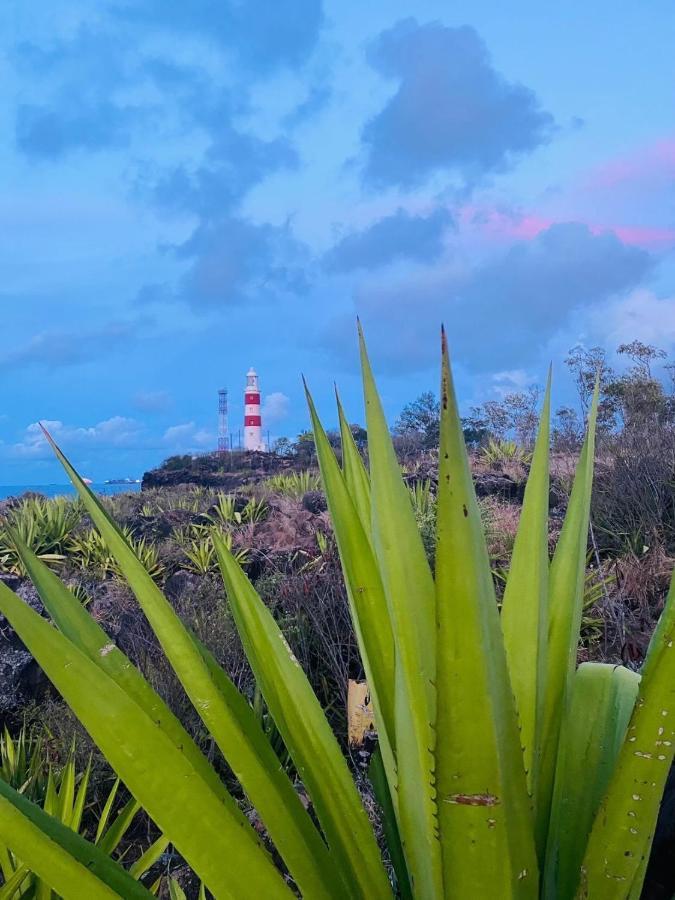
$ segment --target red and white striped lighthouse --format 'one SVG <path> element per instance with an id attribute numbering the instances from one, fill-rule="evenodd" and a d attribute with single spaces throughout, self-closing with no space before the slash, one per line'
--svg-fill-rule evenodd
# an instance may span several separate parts
<path id="1" fill-rule="evenodd" d="M 248 370 L 244 398 L 245 409 L 244 414 L 244 448 L 248 451 L 260 451 L 265 450 L 262 439 L 262 430 L 259 383 L 257 374 L 253 368 Z"/>

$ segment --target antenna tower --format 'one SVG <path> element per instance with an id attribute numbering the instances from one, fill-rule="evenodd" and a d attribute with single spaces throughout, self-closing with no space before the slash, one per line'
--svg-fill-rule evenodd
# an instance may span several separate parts
<path id="1" fill-rule="evenodd" d="M 228 410 L 228 393 L 227 389 L 220 389 L 218 393 L 218 453 L 226 452 L 229 448 Z"/>

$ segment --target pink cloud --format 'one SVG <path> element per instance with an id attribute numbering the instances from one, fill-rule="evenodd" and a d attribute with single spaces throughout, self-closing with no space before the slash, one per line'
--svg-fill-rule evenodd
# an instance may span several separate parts
<path id="1" fill-rule="evenodd" d="M 614 188 L 638 182 L 651 184 L 675 177 L 675 138 L 664 138 L 657 141 L 638 150 L 594 167 L 584 181 L 585 185 L 592 190 Z"/>
<path id="2" fill-rule="evenodd" d="M 651 227 L 601 223 L 590 221 L 583 217 L 577 216 L 558 219 L 533 213 L 517 213 L 499 208 L 464 206 L 460 212 L 459 218 L 462 225 L 474 229 L 483 236 L 495 241 L 530 240 L 556 223 L 573 220 L 585 224 L 594 235 L 612 231 L 624 244 L 654 247 L 675 246 L 675 228 Z"/>

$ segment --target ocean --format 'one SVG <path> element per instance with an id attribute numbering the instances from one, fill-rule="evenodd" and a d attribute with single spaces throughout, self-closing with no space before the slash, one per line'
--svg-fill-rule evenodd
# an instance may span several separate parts
<path id="1" fill-rule="evenodd" d="M 44 485 L 26 484 L 24 485 L 0 485 L 0 500 L 10 497 L 16 497 L 28 491 L 39 493 L 47 497 L 66 496 L 75 496 L 75 490 L 71 484 L 50 484 Z M 135 483 L 129 484 L 114 484 L 94 483 L 89 486 L 97 493 L 104 495 L 110 495 L 122 493 L 136 493 L 140 491 L 140 484 Z"/>

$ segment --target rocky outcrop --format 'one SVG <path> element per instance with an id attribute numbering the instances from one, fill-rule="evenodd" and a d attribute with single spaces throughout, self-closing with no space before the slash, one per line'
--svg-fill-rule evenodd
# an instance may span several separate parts
<path id="1" fill-rule="evenodd" d="M 44 690 L 47 685 L 46 677 L 4 617 L 0 615 L 0 721 L 4 721 L 23 709 Z M 0 575 L 0 579 L 35 610 L 43 614 L 44 608 L 33 586 L 11 575 Z"/>
<path id="2" fill-rule="evenodd" d="M 225 492 L 231 492 L 245 485 L 257 483 L 274 474 L 305 468 L 306 466 L 295 460 L 269 453 L 243 453 L 237 452 L 230 455 L 212 454 L 195 458 L 181 457 L 183 464 L 175 468 L 165 463 L 162 467 L 148 471 L 143 476 L 141 490 L 147 489 L 188 484 L 222 488 Z"/>

